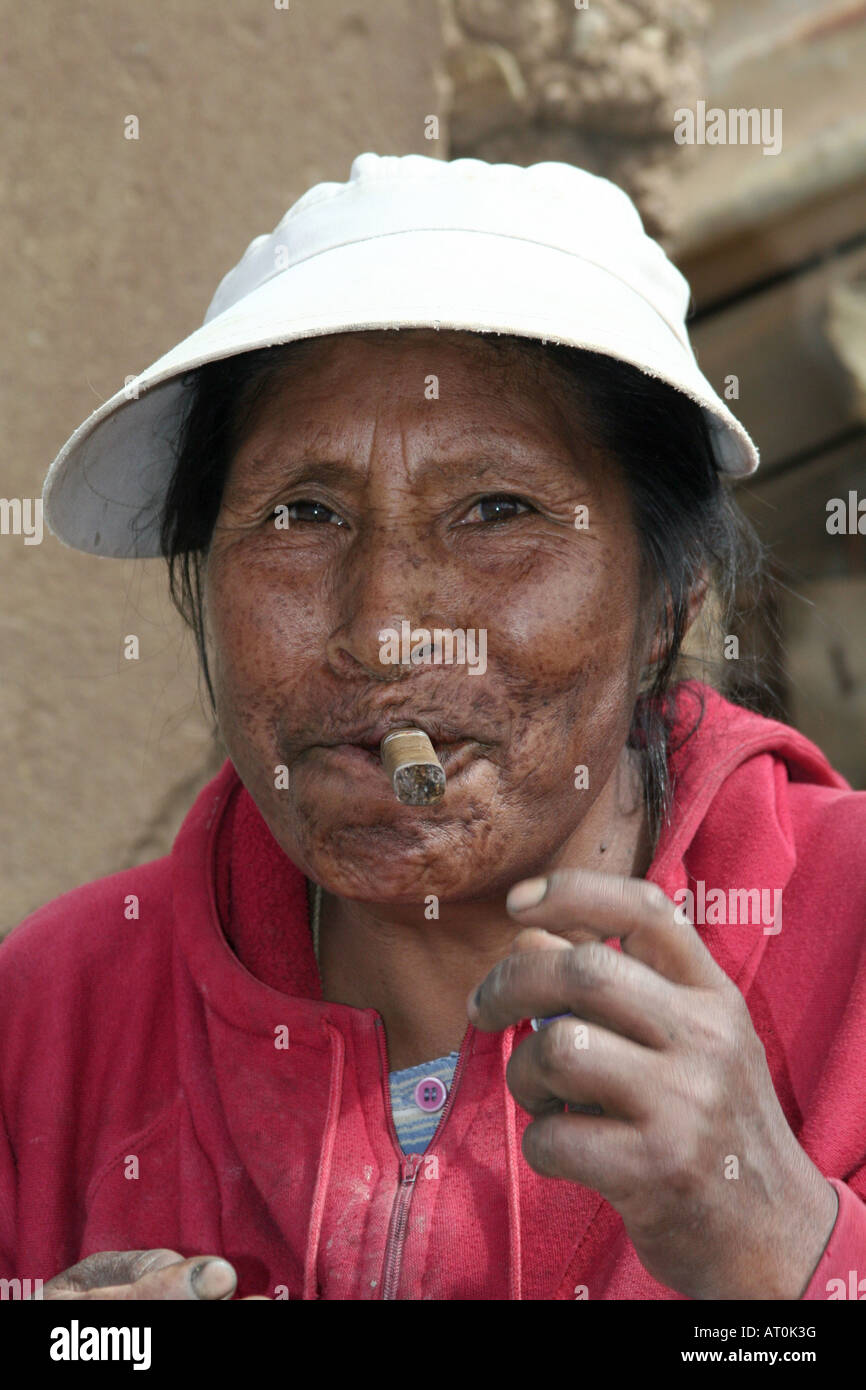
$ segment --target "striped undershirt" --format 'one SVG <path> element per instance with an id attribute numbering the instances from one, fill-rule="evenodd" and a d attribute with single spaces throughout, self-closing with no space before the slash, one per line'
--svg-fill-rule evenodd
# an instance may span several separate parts
<path id="1" fill-rule="evenodd" d="M 439 1110 L 431 1112 L 421 1109 L 415 1099 L 414 1093 L 419 1082 L 428 1077 L 437 1077 L 449 1092 L 459 1054 L 456 1050 L 448 1055 L 399 1071 L 392 1071 L 389 1076 L 392 1111 L 397 1135 L 404 1153 L 422 1153 L 428 1146 L 441 1118 L 447 1099 Z"/>

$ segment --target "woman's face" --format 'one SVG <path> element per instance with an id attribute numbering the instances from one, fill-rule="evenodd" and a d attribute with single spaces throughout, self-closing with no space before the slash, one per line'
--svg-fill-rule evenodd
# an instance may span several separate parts
<path id="1" fill-rule="evenodd" d="M 302 870 L 337 895 L 372 903 L 418 902 L 430 893 L 453 901 L 493 897 L 555 858 L 612 779 L 627 736 L 641 668 L 653 638 L 641 625 L 638 545 L 621 470 L 589 443 L 579 413 L 550 367 L 528 365 L 511 344 L 460 333 L 417 330 L 343 335 L 312 340 L 255 415 L 230 470 L 207 564 L 205 593 L 218 719 L 228 753 L 281 848 Z M 386 726 L 416 722 L 429 729 L 449 777 L 443 800 L 421 808 L 398 804 L 374 747 Z M 416 629 L 463 631 L 471 664 L 424 661 L 397 666 L 382 637 L 406 621 Z M 579 765 L 588 769 L 589 788 L 574 786 Z"/>

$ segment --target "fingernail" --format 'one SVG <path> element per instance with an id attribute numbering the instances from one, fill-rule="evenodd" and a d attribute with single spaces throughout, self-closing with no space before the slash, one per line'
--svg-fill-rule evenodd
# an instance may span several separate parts
<path id="1" fill-rule="evenodd" d="M 191 1278 L 192 1286 L 198 1298 L 202 1299 L 221 1298 L 235 1289 L 237 1281 L 235 1271 L 227 1261 L 220 1259 L 214 1259 L 194 1268 Z"/>
<path id="2" fill-rule="evenodd" d="M 524 881 L 512 888 L 507 896 L 506 907 L 509 912 L 519 912 L 537 906 L 543 899 L 547 891 L 548 885 L 548 878 L 541 877 Z"/>

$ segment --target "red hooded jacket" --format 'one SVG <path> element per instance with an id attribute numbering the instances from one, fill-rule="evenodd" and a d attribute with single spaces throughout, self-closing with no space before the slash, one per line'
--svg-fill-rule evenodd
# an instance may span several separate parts
<path id="1" fill-rule="evenodd" d="M 643 1270 L 616 1211 L 592 1189 L 535 1175 L 522 1156 L 520 1138 L 529 1117 L 517 1108 L 503 1080 L 508 1057 L 530 1028 L 528 1021 L 495 1035 L 466 1028 L 451 1093 L 426 1153 L 402 1156 L 391 1118 L 384 1027 L 378 1013 L 323 1001 L 311 943 L 304 877 L 279 849 L 229 761 L 191 808 L 169 856 L 72 890 L 31 915 L 0 948 L 0 1278 L 45 1279 L 96 1251 L 171 1247 L 185 1256 L 222 1253 L 239 1271 L 239 1293 L 310 1299 L 666 1299 L 679 1297 Z M 815 747 L 793 729 L 742 711 L 705 689 L 705 718 L 674 758 L 676 811 L 648 874 L 673 898 L 677 890 L 782 889 L 782 920 L 696 927 L 716 959 L 744 993 L 787 1119 L 801 1144 L 840 1195 L 836 1225 L 804 1298 L 866 1297 L 866 794 L 853 792 Z"/>

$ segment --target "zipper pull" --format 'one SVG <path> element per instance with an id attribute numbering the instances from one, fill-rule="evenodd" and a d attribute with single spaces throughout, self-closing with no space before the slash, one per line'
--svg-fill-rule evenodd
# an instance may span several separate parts
<path id="1" fill-rule="evenodd" d="M 401 1161 L 401 1172 L 400 1170 L 401 1183 L 408 1185 L 414 1184 L 423 1156 L 424 1155 L 419 1153 L 403 1154 Z"/>

